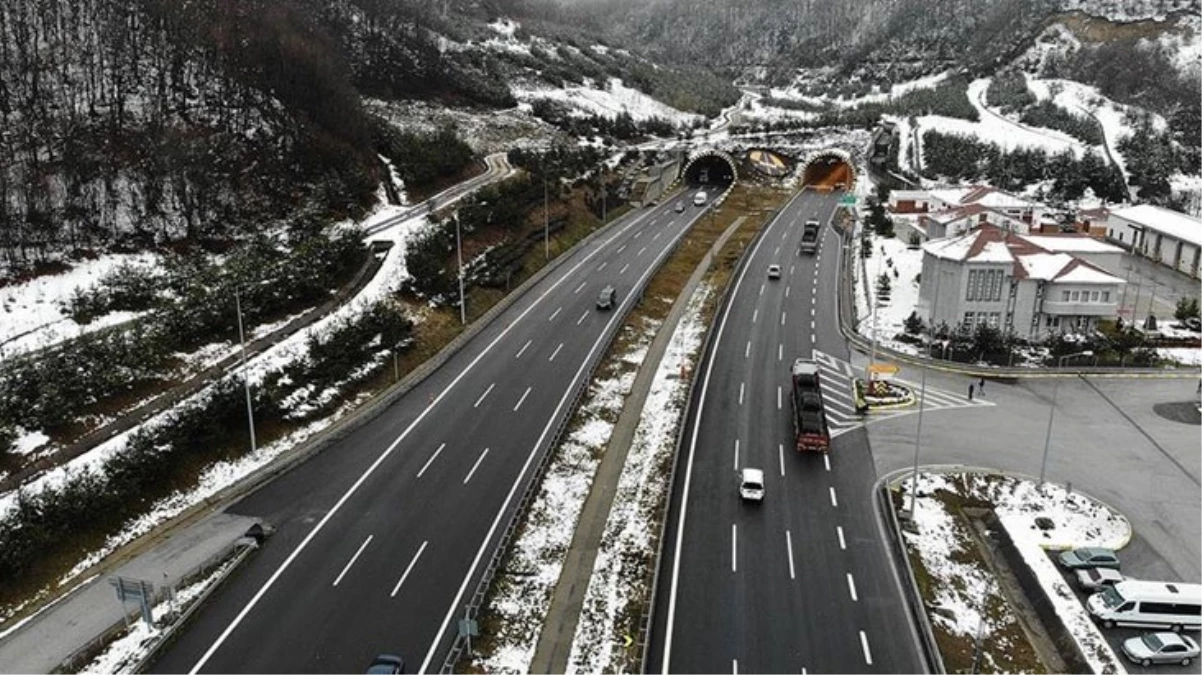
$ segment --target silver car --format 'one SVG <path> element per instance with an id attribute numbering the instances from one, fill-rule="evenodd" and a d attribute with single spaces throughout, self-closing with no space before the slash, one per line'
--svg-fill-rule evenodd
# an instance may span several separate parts
<path id="1" fill-rule="evenodd" d="M 1122 650 L 1129 659 L 1145 667 L 1155 664 L 1166 663 L 1175 663 L 1187 666 L 1200 655 L 1199 644 L 1190 637 L 1172 632 L 1154 632 L 1126 640 L 1122 644 Z"/>

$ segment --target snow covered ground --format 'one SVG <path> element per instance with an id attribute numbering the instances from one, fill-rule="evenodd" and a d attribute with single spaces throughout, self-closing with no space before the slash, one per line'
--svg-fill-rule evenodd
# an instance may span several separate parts
<path id="1" fill-rule="evenodd" d="M 158 255 L 151 253 L 105 254 L 94 259 L 69 262 L 72 268 L 60 274 L 45 275 L 23 282 L 0 287 L 0 357 L 7 357 L 52 345 L 82 334 L 127 321 L 139 315 L 134 312 L 113 312 L 87 324 L 79 324 L 66 315 L 63 305 L 77 289 L 84 289 L 97 285 L 102 278 L 121 265 L 140 267 L 154 267 L 158 260 Z"/>
<path id="2" fill-rule="evenodd" d="M 913 509 L 915 532 L 903 532 L 907 545 L 916 550 L 932 580 L 930 587 L 934 596 L 927 601 L 947 611 L 931 614 L 931 621 L 971 641 L 983 621 L 985 634 L 994 635 L 999 629 L 997 613 L 988 611 L 989 602 L 1000 593 L 996 579 L 981 565 L 966 562 L 955 552 L 971 545 L 966 525 L 936 498 L 935 491 L 944 490 L 993 503 L 1000 520 L 1027 564 L 1031 567 L 1062 620 L 1095 672 L 1126 673 L 1121 663 L 1044 550 L 1056 550 L 1089 546 L 1122 549 L 1130 540 L 1132 532 L 1128 521 L 1110 508 L 1079 493 L 1068 493 L 1061 485 L 1039 484 L 1021 478 L 986 473 L 949 473 L 918 473 L 917 505 Z M 910 475 L 899 481 L 905 507 L 910 507 Z M 1051 518 L 1056 528 L 1045 532 L 1034 525 L 1037 517 Z"/>
<path id="3" fill-rule="evenodd" d="M 704 333 L 700 312 L 711 290 L 703 286 L 693 296 L 656 371 L 615 495 L 614 502 L 600 544 L 569 657 L 567 672 L 627 672 L 629 665 L 613 636 L 627 629 L 621 623 L 631 602 L 641 602 L 647 569 L 628 563 L 653 557 L 654 513 L 666 489 L 662 468 L 674 449 L 676 427 L 687 395 L 688 382 L 678 378 L 682 368 L 691 370 Z M 619 416 L 636 371 L 618 377 L 595 381 L 581 410 L 582 421 L 557 451 L 531 509 L 522 535 L 514 543 L 507 570 L 521 572 L 499 579 L 490 609 L 500 620 L 501 632 L 495 636 L 490 653 L 479 654 L 473 665 L 487 672 L 528 673 L 556 583 L 597 466 L 604 453 L 614 426 L 609 421 Z M 638 369 L 660 324 L 644 325 L 638 338 L 620 360 Z"/>
<path id="4" fill-rule="evenodd" d="M 911 81 L 894 84 L 888 91 L 878 91 L 872 94 L 852 98 L 832 97 L 826 95 L 814 96 L 803 93 L 801 83 L 811 80 L 806 74 L 802 74 L 788 88 L 772 88 L 769 95 L 774 98 L 794 100 L 819 105 L 832 105 L 842 108 L 849 108 L 868 103 L 881 103 L 918 89 L 931 89 L 947 78 L 950 72 L 946 71 Z"/>
<path id="5" fill-rule="evenodd" d="M 984 96 L 991 78 L 976 79 L 969 84 L 967 94 L 972 105 L 977 108 L 980 118 L 978 122 L 938 115 L 926 115 L 915 118 L 920 138 L 923 131 L 931 129 L 944 133 L 950 133 L 974 137 L 1009 150 L 1021 147 L 1028 148 L 1040 148 L 1053 155 L 1068 150 L 1080 157 L 1087 147 L 1065 133 L 1049 129 L 1030 127 L 1018 123 L 987 107 L 984 103 Z M 903 137 L 902 143 L 909 141 Z"/>
<path id="6" fill-rule="evenodd" d="M 620 78 L 611 78 L 607 83 L 598 83 L 586 80 L 587 85 L 556 88 L 541 86 L 512 86 L 511 91 L 518 100 L 528 104 L 539 99 L 548 99 L 564 103 L 583 115 L 593 115 L 613 119 L 624 112 L 637 122 L 655 118 L 661 118 L 679 126 L 688 126 L 703 118 L 699 115 L 683 112 L 665 104 L 637 90 L 625 86 Z"/>

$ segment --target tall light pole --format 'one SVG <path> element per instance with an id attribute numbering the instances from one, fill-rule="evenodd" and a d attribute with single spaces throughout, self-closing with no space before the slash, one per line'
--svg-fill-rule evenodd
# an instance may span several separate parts
<path id="1" fill-rule="evenodd" d="M 241 366 L 245 392 L 250 436 L 251 452 L 255 452 L 257 448 L 251 391 L 249 381 L 249 374 L 246 365 L 246 355 L 243 324 L 240 302 L 240 292 L 235 288 L 235 296 L 240 344 Z"/>
<path id="2" fill-rule="evenodd" d="M 923 365 L 920 389 L 920 400 L 915 441 L 914 463 L 911 480 L 910 492 L 911 496 L 910 505 L 910 515 L 912 519 L 916 508 L 917 482 L 923 413 L 925 406 L 925 389 L 928 366 L 931 358 L 931 345 L 933 340 L 934 324 L 934 318 L 936 310 L 943 271 L 936 269 L 936 281 L 934 297 L 928 316 L 928 322 L 930 333 L 927 340 L 927 358 Z"/>
<path id="3" fill-rule="evenodd" d="M 545 259 L 549 260 L 549 225 L 548 202 L 548 192 L 546 166 L 546 156 L 545 152 L 543 156 L 542 169 L 543 177 L 544 199 L 543 211 L 544 213 L 544 231 L 545 253 Z"/>
<path id="4" fill-rule="evenodd" d="M 604 171 L 604 160 L 599 165 L 598 175 L 601 193 L 602 207 L 603 214 L 602 217 L 602 225 L 605 225 L 607 221 L 607 194 L 603 175 Z"/>
<path id="5" fill-rule="evenodd" d="M 1045 436 L 1045 444 L 1042 457 L 1039 478 L 1039 485 L 1042 486 L 1045 479 L 1047 459 L 1048 459 L 1050 446 L 1050 437 L 1053 425 L 1058 390 L 1059 376 L 1059 372 L 1054 381 L 1053 393 L 1047 428 Z M 1086 351 L 1069 354 L 1059 357 L 1058 362 L 1058 369 L 1063 367 L 1065 360 L 1080 356 L 1093 356 L 1091 349 Z"/>
<path id="6" fill-rule="evenodd" d="M 464 281 L 461 242 L 460 223 L 457 212 L 454 217 L 456 228 L 456 241 L 458 272 L 458 280 L 460 303 L 461 325 L 466 325 Z"/>

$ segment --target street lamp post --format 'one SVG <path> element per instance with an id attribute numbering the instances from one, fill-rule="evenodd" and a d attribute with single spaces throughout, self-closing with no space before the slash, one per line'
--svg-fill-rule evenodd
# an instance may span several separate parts
<path id="1" fill-rule="evenodd" d="M 250 436 L 251 452 L 255 452 L 257 448 L 251 391 L 249 381 L 249 374 L 246 367 L 246 355 L 243 323 L 240 302 L 240 292 L 235 289 L 235 295 L 240 345 L 240 360 L 245 392 Z"/>
<path id="2" fill-rule="evenodd" d="M 931 356 L 931 347 L 933 335 L 934 319 L 938 301 L 939 293 L 943 271 L 937 271 L 934 298 L 928 316 L 928 323 L 932 334 L 927 337 L 927 358 L 923 365 L 920 389 L 920 400 L 915 441 L 914 461 L 910 489 L 911 498 L 910 503 L 910 515 L 912 519 L 916 508 L 917 482 L 923 413 L 925 406 L 925 389 L 928 366 Z"/>
<path id="3" fill-rule="evenodd" d="M 544 231 L 545 253 L 545 258 L 549 261 L 549 226 L 548 203 L 548 193 L 546 167 L 546 156 L 544 153 L 543 158 L 543 177 L 544 199 L 543 211 L 544 213 Z"/>
<path id="4" fill-rule="evenodd" d="M 1059 378 L 1059 374 L 1057 374 L 1054 385 L 1050 411 L 1045 437 L 1045 443 L 1041 463 L 1039 478 L 1039 483 L 1041 487 L 1045 480 L 1047 460 L 1049 455 L 1050 443 L 1050 437 L 1053 425 L 1057 399 Z M 1085 351 L 1069 354 L 1059 357 L 1058 362 L 1058 369 L 1063 367 L 1065 360 L 1081 356 L 1093 356 L 1093 352 L 1090 349 Z"/>
<path id="5" fill-rule="evenodd" d="M 465 298 L 461 242 L 460 223 L 457 212 L 455 215 L 457 259 L 458 267 L 458 280 L 460 303 L 461 325 L 466 325 Z"/>

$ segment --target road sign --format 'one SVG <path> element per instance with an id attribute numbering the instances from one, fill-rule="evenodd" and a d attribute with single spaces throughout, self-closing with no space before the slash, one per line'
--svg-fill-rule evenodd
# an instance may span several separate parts
<path id="1" fill-rule="evenodd" d="M 898 365 L 887 363 L 870 363 L 867 368 L 867 372 L 874 375 L 891 376 L 896 374 L 900 369 Z"/>
<path id="2" fill-rule="evenodd" d="M 839 205 L 842 206 L 855 206 L 856 202 L 856 196 L 853 194 L 845 194 L 840 198 Z"/>

